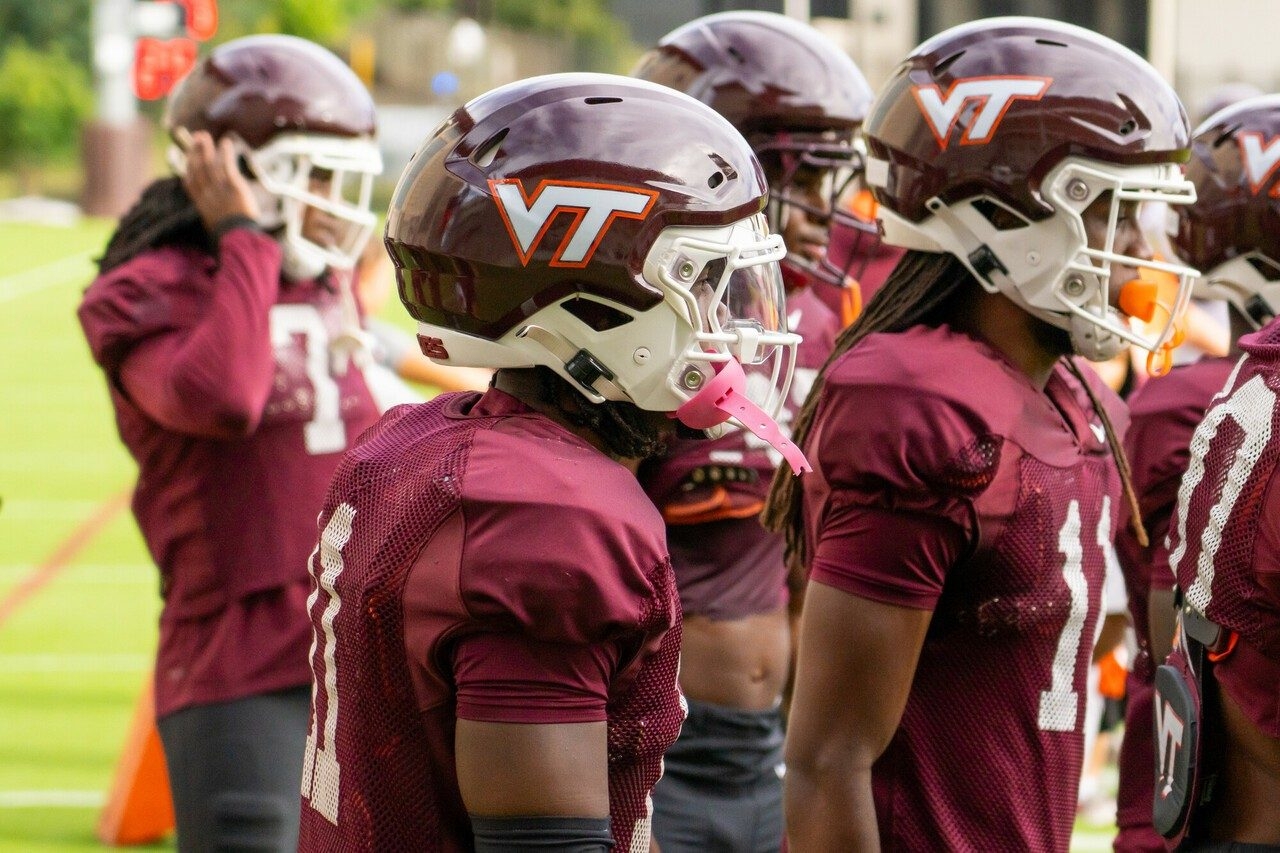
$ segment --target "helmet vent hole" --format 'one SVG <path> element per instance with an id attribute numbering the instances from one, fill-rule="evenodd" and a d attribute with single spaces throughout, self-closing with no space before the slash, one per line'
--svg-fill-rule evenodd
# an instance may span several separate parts
<path id="1" fill-rule="evenodd" d="M 962 50 L 946 58 L 936 65 L 933 72 L 935 77 L 945 73 L 951 64 L 960 59 L 966 52 Z"/>
<path id="2" fill-rule="evenodd" d="M 1027 227 L 1030 223 L 1019 214 L 989 199 L 983 198 L 972 202 L 972 208 L 981 215 L 998 231 L 1009 231 Z"/>
<path id="3" fill-rule="evenodd" d="M 738 173 L 730 163 L 722 156 L 714 152 L 710 152 L 708 156 L 718 168 L 723 179 L 733 180 L 738 177 Z M 718 186 L 720 182 L 712 183 L 714 177 L 708 182 L 712 188 Z"/>
<path id="4" fill-rule="evenodd" d="M 612 307 L 596 301 L 575 297 L 562 303 L 562 308 L 592 329 L 598 332 L 604 332 L 631 322 L 634 318 L 630 315 Z"/>
<path id="5" fill-rule="evenodd" d="M 1220 135 L 1216 137 L 1213 143 L 1214 148 L 1219 147 L 1225 143 L 1234 140 L 1236 133 L 1240 130 L 1240 125 L 1236 124 L 1225 128 Z"/>
<path id="6" fill-rule="evenodd" d="M 746 64 L 746 59 L 737 47 L 733 45 L 726 47 L 726 51 L 740 63 Z"/>
<path id="7" fill-rule="evenodd" d="M 717 171 L 710 176 L 707 183 L 710 188 L 715 189 L 723 183 L 725 179 L 723 172 Z"/>
<path id="8" fill-rule="evenodd" d="M 617 97 L 596 96 L 598 97 L 589 97 L 585 99 L 585 103 L 589 105 L 609 104 L 614 103 L 620 103 L 623 99 Z"/>
<path id="9" fill-rule="evenodd" d="M 1118 130 L 1120 135 L 1127 135 L 1133 133 L 1136 128 L 1136 122 L 1130 118 L 1122 124 Z"/>
<path id="10" fill-rule="evenodd" d="M 509 130 L 505 128 L 496 133 L 478 147 L 471 157 L 471 161 L 480 168 L 486 168 L 492 165 Z"/>
<path id="11" fill-rule="evenodd" d="M 1247 261 L 1263 279 L 1269 282 L 1275 282 L 1280 280 L 1280 266 L 1264 257 L 1255 254 L 1248 257 Z"/>
<path id="12" fill-rule="evenodd" d="M 1036 38 L 1036 43 L 1049 46 L 1054 46 L 1066 48 L 1069 45 L 1058 41 L 1042 38 Z"/>

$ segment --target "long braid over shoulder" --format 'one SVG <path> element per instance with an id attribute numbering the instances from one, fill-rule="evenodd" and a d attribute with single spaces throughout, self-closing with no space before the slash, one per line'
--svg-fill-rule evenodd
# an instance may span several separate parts
<path id="1" fill-rule="evenodd" d="M 833 350 L 815 381 L 794 423 L 792 439 L 796 445 L 803 448 L 809 434 L 822 394 L 825 374 L 833 362 L 864 338 L 875 332 L 898 332 L 917 325 L 938 325 L 950 315 L 952 299 L 967 290 L 965 286 L 973 282 L 972 276 L 958 259 L 949 254 L 907 251 L 856 322 L 841 333 Z M 800 479 L 779 467 L 760 518 L 766 528 L 785 534 L 788 560 L 793 564 L 805 565 L 808 560 L 801 512 L 802 500 Z"/>
<path id="2" fill-rule="evenodd" d="M 98 261 L 100 275 L 150 249 L 167 245 L 190 245 L 212 252 L 213 246 L 196 210 L 178 177 L 168 177 L 156 180 L 146 187 L 138 201 L 123 215 L 103 255 Z"/>
<path id="3" fill-rule="evenodd" d="M 1132 479 L 1131 468 L 1122 444 L 1104 407 L 1092 387 L 1083 375 L 1075 359 L 1069 357 L 1063 358 L 1068 368 L 1083 386 L 1095 411 L 1102 422 L 1110 450 L 1116 463 L 1130 512 L 1130 525 L 1138 544 L 1144 548 L 1149 547 L 1149 538 L 1142 519 L 1142 514 Z"/>

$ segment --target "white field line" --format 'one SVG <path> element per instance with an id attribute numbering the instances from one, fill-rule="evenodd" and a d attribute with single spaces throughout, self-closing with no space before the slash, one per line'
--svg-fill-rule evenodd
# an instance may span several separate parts
<path id="1" fill-rule="evenodd" d="M 103 805 L 105 798 L 104 792 L 98 791 L 52 790 L 26 790 L 6 791 L 0 790 L 0 808 L 39 808 L 58 807 L 81 808 L 98 808 Z"/>
<path id="2" fill-rule="evenodd" d="M 63 673 L 123 673 L 144 672 L 153 665 L 153 657 L 139 653 L 73 654 L 38 653 L 31 654 L 15 653 L 10 654 L 0 653 L 0 675 L 33 675 Z"/>
<path id="3" fill-rule="evenodd" d="M 92 272 L 91 258 L 98 253 L 98 249 L 81 252 L 35 268 L 0 277 L 0 304 L 52 287 L 61 285 L 69 281 L 84 277 L 86 273 Z"/>
<path id="4" fill-rule="evenodd" d="M 60 586 L 141 586 L 158 589 L 158 571 L 150 564 L 121 565 L 77 564 L 66 571 L 59 579 Z M 0 564 L 0 585 L 21 582 L 37 570 L 37 566 L 30 564 Z"/>

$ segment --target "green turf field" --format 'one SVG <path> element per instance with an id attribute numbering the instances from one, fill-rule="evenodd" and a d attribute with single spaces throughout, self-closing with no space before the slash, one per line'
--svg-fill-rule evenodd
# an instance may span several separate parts
<path id="1" fill-rule="evenodd" d="M 101 850 L 93 830 L 156 641 L 157 579 L 124 501 L 135 469 L 118 442 L 102 377 L 90 359 L 73 312 L 113 223 L 88 221 L 72 228 L 0 224 L 0 501 L 0 795 L 0 852 Z M 1079 822 L 1073 852 L 1109 850 L 1112 831 L 1105 819 L 1098 823 Z"/>
<path id="2" fill-rule="evenodd" d="M 95 220 L 73 228 L 0 224 L 0 430 L 0 701 L 0 852 L 98 849 L 92 830 L 154 647 L 158 606 L 155 575 L 123 500 L 130 486 L 134 467 L 117 440 L 102 379 L 90 359 L 73 312 L 112 224 Z"/>

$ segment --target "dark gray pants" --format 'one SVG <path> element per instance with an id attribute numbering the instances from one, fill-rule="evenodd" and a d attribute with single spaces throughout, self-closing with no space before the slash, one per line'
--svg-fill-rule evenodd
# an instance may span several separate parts
<path id="1" fill-rule="evenodd" d="M 310 687 L 300 687 L 230 702 L 186 708 L 157 721 L 165 754 L 176 816 L 178 849 L 183 853 L 214 853 L 218 851 L 260 851 L 264 853 L 295 853 L 298 839 L 301 773 L 310 709 Z"/>
<path id="2" fill-rule="evenodd" d="M 689 713 L 678 739 L 664 757 L 664 774 L 654 790 L 654 835 L 663 853 L 779 853 L 783 839 L 782 780 L 783 728 L 779 711 L 749 712 L 689 700 Z"/>

